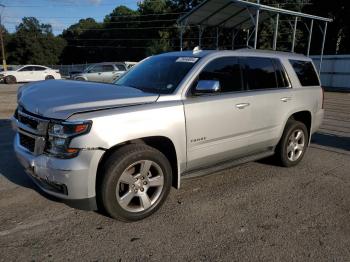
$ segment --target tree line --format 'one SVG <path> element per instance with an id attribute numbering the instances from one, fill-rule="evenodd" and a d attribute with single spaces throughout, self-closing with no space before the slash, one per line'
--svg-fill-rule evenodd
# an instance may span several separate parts
<path id="1" fill-rule="evenodd" d="M 179 29 L 175 21 L 203 0 L 144 0 L 138 4 L 137 11 L 122 5 L 118 6 L 100 22 L 92 18 L 81 19 L 78 23 L 72 24 L 59 35 L 54 36 L 51 25 L 42 23 L 34 17 L 24 17 L 14 32 L 10 33 L 3 28 L 6 57 L 8 64 L 42 64 L 49 65 L 56 64 L 89 63 L 105 61 L 138 61 L 143 58 L 150 55 L 168 51 L 180 50 Z M 335 20 L 329 24 L 325 50 L 325 54 L 350 54 L 350 1 L 346 0 L 333 1 L 330 5 L 328 0 L 295 0 L 289 2 L 285 0 L 262 0 L 260 3 L 331 18 Z M 278 43 L 278 50 L 290 50 L 292 35 L 290 21 L 291 17 L 281 15 L 279 28 Z M 272 49 L 273 22 L 270 18 L 260 24 L 258 47 Z M 305 23 L 310 23 L 306 20 L 298 24 L 296 52 L 305 53 L 308 34 Z M 198 28 L 191 28 L 186 29 L 183 42 L 185 49 L 191 49 L 198 44 Z M 203 31 L 202 40 L 202 48 L 215 49 L 216 31 L 211 28 L 207 28 Z M 230 49 L 232 44 L 232 30 L 226 29 L 220 29 L 220 48 Z M 314 31 L 311 54 L 320 54 L 322 36 L 316 24 Z M 245 46 L 247 33 L 242 31 L 236 38 L 235 48 Z"/>

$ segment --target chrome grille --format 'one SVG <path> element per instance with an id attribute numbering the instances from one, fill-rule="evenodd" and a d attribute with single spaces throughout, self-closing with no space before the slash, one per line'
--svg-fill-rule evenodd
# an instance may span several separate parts
<path id="1" fill-rule="evenodd" d="M 18 118 L 19 121 L 25 125 L 26 125 L 34 129 L 38 129 L 37 128 L 39 124 L 40 123 L 36 120 L 23 115 L 19 115 Z"/>
<path id="2" fill-rule="evenodd" d="M 20 133 L 19 134 L 19 139 L 21 146 L 25 147 L 27 149 L 31 152 L 34 153 L 35 149 L 35 139 L 24 134 Z"/>
<path id="3" fill-rule="evenodd" d="M 17 114 L 17 128 L 19 135 L 19 139 L 20 145 L 35 155 L 39 155 L 44 152 L 46 137 L 49 120 L 43 118 L 32 114 L 20 108 Z"/>

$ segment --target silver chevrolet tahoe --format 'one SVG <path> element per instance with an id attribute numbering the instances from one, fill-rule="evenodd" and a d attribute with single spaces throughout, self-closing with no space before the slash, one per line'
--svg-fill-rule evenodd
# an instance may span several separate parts
<path id="1" fill-rule="evenodd" d="M 175 52 L 149 57 L 134 67 L 113 84 L 92 83 L 75 81 L 52 80 L 26 85 L 18 91 L 18 107 L 12 120 L 16 133 L 14 144 L 16 155 L 28 174 L 43 191 L 60 199 L 72 206 L 90 210 L 100 208 L 107 212 L 111 217 L 126 221 L 140 220 L 154 213 L 164 202 L 172 186 L 179 189 L 181 179 L 210 173 L 242 163 L 274 155 L 281 166 L 289 167 L 297 165 L 302 159 L 310 142 L 310 137 L 319 127 L 323 118 L 323 93 L 317 73 L 311 59 L 297 54 L 252 50 L 231 51 L 198 51 Z"/>

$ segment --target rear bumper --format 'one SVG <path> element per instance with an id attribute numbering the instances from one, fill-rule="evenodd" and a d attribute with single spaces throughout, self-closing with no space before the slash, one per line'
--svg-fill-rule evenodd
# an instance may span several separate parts
<path id="1" fill-rule="evenodd" d="M 46 193 L 57 198 L 62 202 L 66 203 L 70 206 L 81 209 L 88 210 L 96 210 L 96 203 L 95 198 L 96 194 L 95 189 L 95 184 L 98 164 L 103 152 L 99 150 L 82 150 L 77 157 L 70 159 L 59 159 L 48 156 L 44 154 L 37 156 L 35 156 L 25 148 L 20 145 L 19 140 L 19 135 L 16 134 L 14 143 L 14 147 L 17 158 L 29 176 L 40 189 Z"/>

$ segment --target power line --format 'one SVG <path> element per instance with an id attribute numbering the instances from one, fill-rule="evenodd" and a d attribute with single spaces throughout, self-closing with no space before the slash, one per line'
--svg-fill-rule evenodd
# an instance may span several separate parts
<path id="1" fill-rule="evenodd" d="M 106 48 L 123 49 L 143 49 L 151 47 L 149 46 L 98 46 L 100 45 L 88 46 L 72 45 L 67 45 L 68 47 L 85 48 Z M 178 46 L 172 46 L 170 47 L 176 48 L 180 47 Z"/>
<path id="2" fill-rule="evenodd" d="M 157 40 L 161 41 L 166 40 L 180 40 L 177 38 L 169 38 L 165 39 L 159 38 L 85 38 L 87 39 L 81 38 L 62 38 L 68 41 L 148 41 Z M 183 38 L 183 40 L 196 40 L 199 38 L 197 37 L 190 37 L 186 38 Z M 45 36 L 34 36 L 35 39 L 44 39 L 47 37 Z M 201 37 L 201 39 L 216 39 L 216 37 Z M 16 38 L 27 38 L 27 36 L 23 36 L 17 35 Z"/>
<path id="3" fill-rule="evenodd" d="M 125 21 L 117 21 L 105 22 L 101 22 L 99 23 L 108 24 L 117 24 L 134 23 L 147 23 L 164 22 L 170 22 L 178 20 L 176 19 L 167 19 L 163 20 L 147 20 L 139 21 L 141 20 L 133 21 L 129 21 L 131 20 Z M 18 24 L 22 22 L 23 21 L 8 21 L 6 18 L 6 23 L 13 24 Z"/>
<path id="4" fill-rule="evenodd" d="M 101 6 L 117 6 L 124 5 L 135 4 L 135 1 L 132 0 L 130 1 L 129 2 L 124 0 L 125 1 L 123 1 L 116 3 L 102 3 L 95 5 L 92 4 L 88 5 L 83 5 L 78 3 L 68 4 L 69 3 L 63 4 L 54 4 L 48 5 L 51 7 L 82 7 L 95 8 Z M 11 5 L 6 5 L 6 7 L 15 8 L 31 8 L 48 7 L 47 3 L 46 5 L 27 5 L 9 4 Z M 156 1 L 158 0 L 153 0 Z"/>
<path id="5" fill-rule="evenodd" d="M 95 19 L 108 17 L 123 18 L 130 18 L 143 17 L 154 16 L 173 15 L 179 15 L 187 13 L 185 12 L 170 12 L 166 13 L 161 13 L 143 14 L 124 15 L 109 15 L 94 17 L 89 17 L 85 19 L 92 18 Z M 36 18 L 41 19 L 84 19 L 84 18 L 78 16 L 70 17 L 64 17 L 42 16 L 36 16 Z M 4 16 L 2 17 L 11 18 L 21 18 L 24 16 Z"/>
<path id="6" fill-rule="evenodd" d="M 138 30 L 163 29 L 178 29 L 178 26 L 170 26 L 166 27 L 167 26 L 163 27 L 127 27 L 109 28 L 94 28 L 78 29 L 81 31 L 103 31 L 120 30 Z M 66 31 L 74 31 L 74 29 L 66 29 Z M 198 27 L 196 26 L 187 26 L 190 27 Z"/>
<path id="7" fill-rule="evenodd" d="M 119 2 L 118 4 L 114 3 L 102 3 L 95 5 L 91 4 L 89 5 L 76 3 L 68 4 L 70 3 L 63 4 L 37 5 L 22 5 L 14 4 L 6 5 L 6 7 L 15 8 L 31 8 L 46 7 L 50 6 L 51 7 L 81 7 L 96 8 L 96 6 L 116 6 L 126 4 L 130 4 L 134 2 L 127 2 L 123 1 L 125 2 Z"/>

